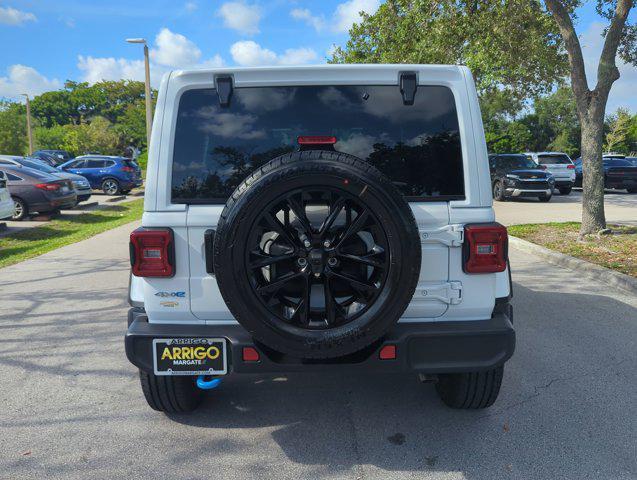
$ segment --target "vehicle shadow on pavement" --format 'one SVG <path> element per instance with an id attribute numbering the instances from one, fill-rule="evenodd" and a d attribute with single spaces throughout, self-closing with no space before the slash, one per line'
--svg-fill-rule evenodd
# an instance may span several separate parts
<path id="1" fill-rule="evenodd" d="M 635 400 L 634 386 L 625 381 L 637 365 L 633 339 L 604 333 L 606 328 L 625 329 L 637 318 L 637 308 L 605 296 L 556 293 L 529 289 L 516 284 L 515 322 L 518 338 L 517 352 L 507 366 L 500 398 L 490 410 L 462 411 L 447 409 L 438 399 L 431 384 L 419 384 L 414 375 L 328 374 L 276 375 L 227 378 L 219 389 L 211 393 L 200 410 L 193 414 L 172 416 L 171 420 L 187 426 L 218 430 L 273 428 L 271 436 L 290 461 L 322 468 L 321 472 L 333 474 L 365 465 L 387 471 L 417 471 L 462 472 L 465 478 L 483 479 L 513 476 L 519 478 L 584 478 L 597 471 L 614 478 L 637 470 L 630 442 L 611 441 L 615 438 L 634 439 L 637 424 L 633 416 L 625 418 Z M 211 445 L 205 443 L 184 453 L 191 459 L 210 454 Z M 226 454 L 242 448 L 228 440 Z M 218 455 L 224 455 L 224 447 L 214 443 Z M 580 315 L 580 310 L 588 310 L 588 316 Z"/>

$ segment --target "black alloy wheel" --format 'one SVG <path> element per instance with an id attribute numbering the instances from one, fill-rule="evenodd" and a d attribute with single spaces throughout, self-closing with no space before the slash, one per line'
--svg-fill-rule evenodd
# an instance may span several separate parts
<path id="1" fill-rule="evenodd" d="M 377 217 L 359 199 L 344 191 L 322 187 L 311 190 L 294 190 L 270 203 L 260 214 L 249 235 L 246 262 L 249 266 L 248 276 L 251 286 L 266 308 L 282 322 L 310 329 L 324 329 L 347 323 L 364 313 L 376 300 L 384 285 L 390 256 L 390 251 L 385 231 Z"/>

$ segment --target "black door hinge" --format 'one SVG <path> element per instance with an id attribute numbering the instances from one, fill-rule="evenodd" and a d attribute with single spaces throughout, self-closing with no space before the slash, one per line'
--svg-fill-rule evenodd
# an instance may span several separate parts
<path id="1" fill-rule="evenodd" d="M 413 105 L 417 88 L 417 76 L 415 72 L 400 72 L 400 91 L 402 95 L 404 105 Z"/>
<path id="2" fill-rule="evenodd" d="M 231 76 L 216 76 L 214 80 L 215 80 L 215 87 L 218 95 L 219 103 L 221 107 L 227 107 L 230 105 L 230 101 L 233 91 L 233 80 Z"/>
<path id="3" fill-rule="evenodd" d="M 205 261 L 206 271 L 209 274 L 214 275 L 214 237 L 216 233 L 214 229 L 209 229 L 205 231 L 204 236 Z"/>

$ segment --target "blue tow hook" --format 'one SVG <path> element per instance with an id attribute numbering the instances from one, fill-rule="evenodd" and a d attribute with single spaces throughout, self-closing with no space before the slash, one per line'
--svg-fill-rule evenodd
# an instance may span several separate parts
<path id="1" fill-rule="evenodd" d="M 203 390 L 210 390 L 215 388 L 219 386 L 221 382 L 222 378 L 211 378 L 210 380 L 206 380 L 207 376 L 201 375 L 197 377 L 196 383 L 199 388 Z"/>

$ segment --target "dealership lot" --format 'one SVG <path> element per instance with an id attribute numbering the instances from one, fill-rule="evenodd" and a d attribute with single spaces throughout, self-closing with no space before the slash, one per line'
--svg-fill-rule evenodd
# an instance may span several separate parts
<path id="1" fill-rule="evenodd" d="M 573 272 L 549 266 L 530 255 L 511 250 L 518 347 L 506 370 L 502 394 L 493 408 L 485 411 L 453 411 L 442 406 L 430 385 L 420 385 L 413 376 L 351 375 L 256 376 L 227 379 L 195 415 L 168 418 L 149 409 L 142 397 L 135 370 L 125 359 L 123 343 L 128 275 L 128 234 L 135 225 L 128 225 L 1 270 L 0 287 L 4 295 L 0 305 L 1 361 L 4 377 L 0 393 L 3 440 L 0 444 L 0 478 L 290 478 L 443 478 L 447 479 L 516 478 L 635 478 L 637 474 L 637 418 L 633 413 L 637 393 L 637 298 L 575 276 Z"/>
<path id="2" fill-rule="evenodd" d="M 581 221 L 582 209 L 582 190 L 572 190 L 571 195 L 563 196 L 558 193 L 554 195 L 549 203 L 542 203 L 533 198 L 502 202 L 493 202 L 497 220 L 504 225 L 573 221 L 577 222 Z M 624 190 L 606 190 L 605 197 L 605 211 L 607 221 L 637 225 L 637 194 L 629 194 Z"/>

